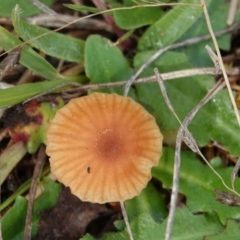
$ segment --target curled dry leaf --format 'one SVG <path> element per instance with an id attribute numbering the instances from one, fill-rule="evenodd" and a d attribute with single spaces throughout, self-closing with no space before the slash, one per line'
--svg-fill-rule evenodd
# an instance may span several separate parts
<path id="1" fill-rule="evenodd" d="M 230 194 L 230 193 L 215 189 L 216 199 L 216 201 L 218 201 L 222 203 L 223 204 L 230 206 L 240 206 L 240 198 L 237 196 L 233 194 Z"/>
<path id="2" fill-rule="evenodd" d="M 21 48 L 19 47 L 14 49 L 9 53 L 9 54 L 0 64 L 0 81 L 1 81 L 3 77 L 9 73 L 15 66 L 18 62 L 19 61 L 21 52 Z"/>

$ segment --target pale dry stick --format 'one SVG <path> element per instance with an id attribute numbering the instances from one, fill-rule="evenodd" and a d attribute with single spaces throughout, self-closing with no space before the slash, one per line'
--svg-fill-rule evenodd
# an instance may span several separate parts
<path id="1" fill-rule="evenodd" d="M 0 64 L 0 81 L 2 81 L 3 77 L 9 73 L 9 72 L 13 70 L 13 69 L 19 61 L 21 52 L 21 48 L 16 48 L 12 50 L 8 55 Z"/>
<path id="2" fill-rule="evenodd" d="M 81 19 L 81 21 L 79 21 L 79 17 L 75 16 L 62 14 L 58 14 L 59 18 L 55 19 L 57 17 L 43 13 L 32 17 L 28 17 L 24 19 L 26 20 L 31 24 L 39 25 L 47 27 L 58 28 L 62 26 L 67 23 L 64 21 L 60 19 L 64 18 L 67 22 L 71 22 L 75 21 L 75 23 L 67 25 L 66 28 L 72 29 L 70 28 L 75 28 L 91 30 L 105 30 L 109 32 L 113 32 L 112 27 L 104 21 L 96 19 L 91 19 L 85 18 L 87 19 Z M 0 25 L 11 25 L 12 27 L 12 22 L 10 18 L 2 17 L 0 17 Z M 2 51 L 2 49 L 0 46 L 0 50 Z"/>
<path id="3" fill-rule="evenodd" d="M 14 85 L 3 82 L 0 82 L 0 90 L 6 89 L 9 88 L 14 87 Z M 3 107 L 5 108 L 1 108 L 0 111 L 0 121 L 3 115 L 7 108 L 8 110 L 8 107 L 7 107 Z M 0 140 L 1 142 L 1 137 Z M 1 185 L 0 188 L 1 190 Z"/>
<path id="4" fill-rule="evenodd" d="M 127 81 L 117 81 L 119 82 L 107 83 L 95 84 L 83 85 L 73 82 L 69 82 L 63 83 L 58 86 L 51 88 L 44 92 L 34 96 L 23 102 L 24 103 L 42 96 L 52 92 L 60 88 L 67 86 L 78 86 L 73 90 L 75 91 L 79 91 L 96 90 L 112 88 L 122 87 L 126 85 Z M 201 75 L 216 75 L 216 68 L 201 68 L 197 69 L 189 69 L 165 73 L 161 75 L 164 81 L 173 80 L 177 78 L 181 78 L 186 77 Z M 135 81 L 134 84 L 139 84 L 156 82 L 157 80 L 155 75 L 152 76 L 144 78 L 140 78 Z M 230 75 L 238 75 L 239 73 L 239 69 L 237 68 L 232 68 L 227 70 L 228 71 Z"/>
<path id="5" fill-rule="evenodd" d="M 32 97 L 23 102 L 24 105 L 26 102 L 32 101 L 30 100 L 35 99 L 41 96 L 45 95 L 54 91 L 60 88 L 67 86 L 77 86 L 82 85 L 74 82 L 67 82 L 69 83 L 64 83 L 60 84 L 57 86 L 49 89 L 45 91 L 44 92 L 34 96 L 35 97 Z"/>
<path id="6" fill-rule="evenodd" d="M 240 170 L 240 159 L 239 157 L 234 167 L 233 171 L 231 175 L 231 181 L 232 187 L 235 191 L 234 183 L 239 170 Z"/>
<path id="7" fill-rule="evenodd" d="M 127 95 L 131 86 L 135 81 L 140 74 L 152 63 L 164 53 L 168 51 L 168 50 L 172 50 L 180 47 L 187 46 L 191 45 L 196 44 L 205 40 L 211 39 L 211 35 L 207 34 L 209 35 L 204 35 L 199 37 L 193 38 L 177 43 L 175 43 L 164 48 L 159 50 L 146 61 L 137 71 L 128 81 L 125 87 L 124 92 L 124 96 L 128 96 Z M 240 28 L 239 24 L 236 24 L 231 27 L 217 32 L 216 31 L 216 36 L 220 36 L 232 31 L 232 30 L 236 28 L 236 29 Z"/>
<path id="8" fill-rule="evenodd" d="M 33 78 L 34 80 L 34 75 L 33 75 L 31 70 L 27 69 L 26 69 L 21 76 L 18 81 L 17 85 L 20 85 L 32 82 Z"/>
<path id="9" fill-rule="evenodd" d="M 25 224 L 24 235 L 24 240 L 31 240 L 32 221 L 32 218 L 34 201 L 37 189 L 37 185 L 38 179 L 41 174 L 45 161 L 45 147 L 41 146 L 39 151 L 37 157 L 36 165 L 35 166 L 32 180 L 30 188 L 30 192 L 28 202 L 27 215 Z"/>
<path id="10" fill-rule="evenodd" d="M 41 93 L 30 98 L 23 102 L 24 103 L 42 96 L 52 92 L 66 86 L 75 86 L 77 87 L 73 90 L 76 91 L 80 91 L 95 90 L 106 89 L 111 88 L 122 87 L 126 85 L 127 81 L 117 81 L 119 82 L 108 83 L 96 84 L 82 85 L 75 82 L 69 82 L 63 83 L 55 87 L 49 89 Z M 216 69 L 214 68 L 201 68 L 197 69 L 189 69 L 177 71 L 170 72 L 168 73 L 162 74 L 162 78 L 165 80 L 173 80 L 173 79 L 186 77 L 200 75 L 215 75 L 216 73 Z M 139 84 L 155 82 L 156 80 L 156 76 L 152 76 L 145 78 L 141 78 L 136 81 L 135 80 L 135 84 Z M 232 68 L 234 69 L 229 69 L 229 73 L 234 72 L 234 73 L 239 74 L 239 73 L 238 69 Z"/>
<path id="11" fill-rule="evenodd" d="M 170 72 L 162 74 L 162 78 L 165 80 L 173 80 L 177 78 L 181 78 L 186 77 L 200 75 L 208 75 L 206 74 L 215 75 L 216 73 L 216 69 L 214 68 L 201 68 L 197 69 L 189 69 L 177 71 Z M 96 90 L 110 88 L 118 87 L 122 87 L 126 85 L 127 81 L 117 81 L 119 82 L 107 83 L 95 84 L 83 85 L 79 87 L 79 90 Z M 138 84 L 147 83 L 156 82 L 156 76 L 152 76 L 144 78 L 140 78 L 135 81 L 134 84 Z M 236 71 L 238 75 L 239 72 L 240 71 Z"/>
<path id="12" fill-rule="evenodd" d="M 64 60 L 62 59 L 60 59 L 57 66 L 56 70 L 59 72 L 61 71 L 59 70 L 61 70 L 64 63 Z"/>
<path id="13" fill-rule="evenodd" d="M 239 2 L 239 0 L 231 0 L 229 9 L 227 21 L 227 25 L 232 25 L 233 22 L 235 17 L 237 6 Z"/>
<path id="14" fill-rule="evenodd" d="M 120 202 L 120 204 L 123 216 L 126 226 L 129 237 L 130 240 L 134 240 L 130 226 L 128 219 L 127 213 L 125 207 L 124 202 Z"/>
<path id="15" fill-rule="evenodd" d="M 225 82 L 221 83 L 221 82 L 217 83 L 192 111 L 190 112 L 182 123 L 178 117 L 168 97 L 162 78 L 157 69 L 154 70 L 156 76 L 165 101 L 170 110 L 177 119 L 181 126 L 178 133 L 177 138 L 176 144 L 175 159 L 173 178 L 173 185 L 171 197 L 170 208 L 165 236 L 165 240 L 170 240 L 171 232 L 173 224 L 174 217 L 177 201 L 179 182 L 180 164 L 181 160 L 180 158 L 181 144 L 182 140 L 189 146 L 191 150 L 198 153 L 204 160 L 211 169 L 218 177 L 226 188 L 234 193 L 239 196 L 239 194 L 235 192 L 235 190 L 228 187 L 222 178 L 209 163 L 202 154 L 198 147 L 196 140 L 193 138 L 192 134 L 188 131 L 187 127 L 200 108 L 204 105 L 217 93 L 225 86 Z"/>
<path id="16" fill-rule="evenodd" d="M 168 107 L 173 114 L 176 118 L 182 127 L 179 130 L 177 137 L 181 139 L 177 139 L 176 144 L 175 159 L 174 163 L 173 180 L 173 184 L 171 197 L 170 208 L 169 214 L 167 222 L 167 226 L 165 234 L 165 240 L 169 240 L 171 235 L 172 226 L 173 226 L 174 217 L 177 201 L 178 192 L 179 186 L 179 181 L 180 167 L 181 161 L 180 154 L 181 144 L 183 137 L 184 133 L 186 134 L 184 135 L 188 135 L 191 133 L 185 128 L 184 128 L 173 107 L 167 94 L 167 92 L 162 78 L 160 74 L 159 73 L 158 69 L 155 68 L 154 71 L 164 99 Z M 196 150 L 193 144 L 190 144 L 187 140 L 187 145 L 195 152 L 197 151 Z M 194 142 L 196 145 L 195 141 Z M 186 140 L 186 136 L 185 137 Z"/>
<path id="17" fill-rule="evenodd" d="M 70 23 L 60 15 L 50 8 L 48 7 L 44 4 L 38 0 L 29 0 L 32 4 L 36 6 L 38 9 L 47 14 L 55 17 L 65 22 Z"/>
<path id="18" fill-rule="evenodd" d="M 139 5 L 128 7 L 123 7 L 105 10 L 100 12 L 91 14 L 87 16 L 82 17 L 64 25 L 60 27 L 49 32 L 44 33 L 38 36 L 23 42 L 23 43 L 14 46 L 14 48 L 18 47 L 22 47 L 26 45 L 31 43 L 31 42 L 49 34 L 50 34 L 53 32 L 57 32 L 75 23 L 84 19 L 90 18 L 95 16 L 112 12 L 117 11 L 129 10 L 134 9 L 145 7 L 150 7 L 169 6 L 177 5 L 186 6 L 195 6 L 200 7 L 200 5 L 198 4 L 177 3 L 171 4 L 165 3 L 161 4 L 157 3 L 159 4 L 147 4 Z M 12 11 L 20 11 L 19 5 L 16 5 L 14 10 Z M 13 48 L 6 51 L 2 54 L 0 54 L 0 57 L 11 51 Z"/>
<path id="19" fill-rule="evenodd" d="M 187 140 L 192 142 L 194 146 L 194 149 L 190 148 L 194 151 L 198 150 L 197 151 L 197 152 L 207 164 L 211 169 L 218 177 L 222 182 L 222 183 L 229 191 L 233 192 L 237 195 L 239 196 L 239 194 L 233 189 L 232 189 L 228 186 L 226 184 L 222 178 L 214 169 L 210 164 L 204 157 L 198 148 L 196 144 L 195 138 L 194 140 L 192 136 L 192 134 L 189 139 Z M 177 195 L 176 195 L 175 196 L 176 200 L 175 201 L 175 208 L 173 207 L 174 201 L 173 204 L 170 204 L 170 211 L 169 216 L 166 233 L 166 237 L 165 240 L 169 240 L 170 238 L 171 231 L 173 224 L 174 217 L 174 213 L 176 206 L 177 199 Z M 178 133 L 177 138 L 177 143 L 179 143 L 176 147 L 175 158 L 175 162 L 178 161 L 180 165 L 180 154 L 181 142 L 183 138 L 184 140 L 184 131 L 185 131 L 183 127 L 181 127 Z M 197 112 L 192 111 L 192 117 L 189 116 L 184 119 L 188 121 L 183 121 L 183 123 L 182 123 L 184 127 L 189 124 L 189 122 L 191 119 L 196 113 Z M 177 171 L 177 167 L 175 168 L 174 169 L 174 177 L 176 174 L 176 172 L 180 170 L 180 167 Z M 173 179 L 173 189 L 176 183 L 176 178 L 175 181 Z M 221 89 L 219 89 L 213 93 L 214 95 Z M 204 104 L 210 99 L 205 98 L 206 100 Z M 174 192 L 174 189 L 172 193 L 172 197 L 174 193 Z M 176 194 L 178 193 L 176 191 L 175 194 Z M 213 96 L 212 94 L 211 98 Z M 223 86 L 226 84 L 222 85 Z M 187 138 L 189 137 L 188 135 Z"/>
<path id="20" fill-rule="evenodd" d="M 222 73 L 224 77 L 224 78 L 228 91 L 234 110 L 239 126 L 240 126 L 240 117 L 238 111 L 238 107 L 237 109 L 236 103 L 234 99 L 233 92 L 232 94 L 231 87 L 229 81 L 224 65 L 221 55 L 216 38 L 213 31 L 210 20 L 207 8 L 205 2 L 205 0 L 200 0 L 202 4 L 203 9 L 205 17 L 209 32 L 213 41 L 216 52 L 219 59 L 219 62 Z"/>
<path id="21" fill-rule="evenodd" d="M 235 165 L 235 166 L 231 175 L 231 180 L 232 188 L 235 192 L 234 182 L 237 174 L 240 168 L 240 158 L 239 158 L 236 164 Z M 215 54 L 209 46 L 204 47 L 207 49 L 209 55 L 214 63 L 216 68 L 219 69 L 219 63 L 217 55 Z"/>
<path id="22" fill-rule="evenodd" d="M 37 0 L 28 0 L 40 10 L 45 13 L 49 15 L 56 16 L 58 15 L 55 11 L 51 9 L 39 1 Z"/>
<path id="23" fill-rule="evenodd" d="M 102 30 L 110 32 L 113 32 L 112 27 L 104 21 L 96 19 L 90 19 L 84 19 L 81 21 L 75 23 L 65 28 L 74 28 L 92 30 Z M 63 26 L 64 22 L 60 19 L 56 19 L 56 17 L 45 14 L 35 16 L 25 19 L 30 23 L 35 25 L 39 25 L 47 27 L 57 28 Z M 76 16 L 66 15 L 59 14 L 60 17 L 65 19 L 69 22 L 72 22 L 80 19 Z M 0 19 L 0 25 L 1 23 L 1 17 Z"/>
<path id="24" fill-rule="evenodd" d="M 205 48 L 207 51 L 209 56 L 213 62 L 215 67 L 216 67 L 218 73 L 222 73 L 221 72 L 219 65 L 218 58 L 217 56 L 213 51 L 207 44 L 205 47 Z"/>
<path id="25" fill-rule="evenodd" d="M 156 0 L 157 1 L 152 0 L 154 1 L 148 0 L 143 0 L 138 2 L 137 0 L 132 0 L 132 1 L 140 6 L 146 6 L 150 7 L 148 5 L 164 6 L 177 6 L 175 5 L 182 6 L 193 6 L 200 7 L 200 4 L 188 3 L 167 3 L 167 4 L 163 2 Z"/>

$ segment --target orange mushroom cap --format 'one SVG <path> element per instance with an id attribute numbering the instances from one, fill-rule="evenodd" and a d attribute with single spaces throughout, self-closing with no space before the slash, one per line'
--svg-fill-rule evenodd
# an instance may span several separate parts
<path id="1" fill-rule="evenodd" d="M 146 186 L 151 177 L 151 167 L 157 165 L 162 153 L 162 135 L 155 121 L 154 117 L 147 112 L 142 106 L 130 98 L 121 96 L 114 94 L 94 93 L 89 95 L 71 100 L 69 103 L 59 110 L 53 120 L 47 133 L 47 153 L 50 157 L 51 170 L 58 180 L 66 186 L 70 187 L 72 193 L 78 197 L 83 201 L 87 201 L 99 203 L 122 201 L 132 198 L 140 193 Z"/>

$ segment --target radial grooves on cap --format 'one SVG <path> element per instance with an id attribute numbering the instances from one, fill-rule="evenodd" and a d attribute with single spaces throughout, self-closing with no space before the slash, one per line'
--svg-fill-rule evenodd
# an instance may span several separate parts
<path id="1" fill-rule="evenodd" d="M 50 163 L 52 171 L 59 181 L 70 187 L 71 191 L 82 200 L 87 201 L 102 203 L 114 201 L 123 201 L 139 194 L 151 178 L 151 167 L 157 164 L 161 155 L 162 147 L 162 136 L 153 117 L 140 105 L 131 99 L 113 94 L 95 93 L 87 96 L 71 100 L 66 106 L 59 110 L 51 124 L 47 134 L 47 152 L 50 157 Z"/>
<path id="2" fill-rule="evenodd" d="M 117 101 L 117 105 L 115 109 L 116 114 L 116 118 L 119 119 L 121 119 L 123 124 L 130 124 L 130 120 L 131 120 L 128 116 L 128 110 L 130 107 L 129 101 L 124 101 L 124 99 L 120 99 Z M 118 110 L 121 109 L 121 111 Z M 124 114 L 124 119 L 123 117 Z"/>
<path id="3" fill-rule="evenodd" d="M 86 196 L 86 199 L 91 199 L 92 193 L 94 193 L 93 196 L 94 198 L 95 192 L 95 191 L 97 187 L 102 188 L 103 184 L 101 178 L 101 183 L 99 180 L 97 183 L 96 179 L 98 179 L 99 174 L 98 170 L 94 175 L 95 175 L 93 180 L 93 178 L 92 177 L 92 181 L 85 181 L 84 184 L 85 190 L 83 191 L 83 195 Z"/>
<path id="4" fill-rule="evenodd" d="M 79 111 L 77 112 L 76 113 L 79 118 L 76 124 L 81 127 L 83 125 L 84 127 L 88 126 L 90 128 L 88 129 L 96 128 L 98 124 L 97 124 L 95 116 L 91 114 L 92 113 L 88 110 L 92 108 L 90 103 L 84 99 L 82 103 L 81 103 L 77 101 L 79 99 L 74 99 L 72 100 L 74 105 L 73 107 L 78 108 Z M 83 123 L 81 120 L 82 117 L 86 118 L 90 121 Z M 85 124 L 87 125 L 84 125 Z"/>
<path id="5" fill-rule="evenodd" d="M 88 112 L 86 116 L 95 127 L 98 128 L 102 121 L 103 121 L 102 117 L 103 117 L 100 106 L 99 105 L 98 98 L 95 97 L 91 95 L 92 97 L 87 102 L 86 100 L 86 105 L 83 107 L 88 109 L 87 113 Z"/>
<path id="6" fill-rule="evenodd" d="M 102 172 L 98 171 L 97 170 L 93 177 L 91 182 L 89 182 L 90 186 L 88 188 L 89 191 L 86 193 L 85 194 L 90 201 L 94 196 L 94 201 L 98 201 L 97 198 L 102 200 L 99 201 L 102 201 L 107 198 L 106 195 L 107 195 L 106 192 L 104 194 L 105 184 L 106 179 L 105 181 L 106 176 L 104 176 L 103 177 Z M 94 193 L 93 197 L 92 194 L 92 193 Z M 101 181 L 98 180 L 101 179 Z"/>
<path id="7" fill-rule="evenodd" d="M 104 201 L 104 199 L 109 199 L 108 193 L 108 189 L 106 189 L 106 174 L 102 171 L 103 172 L 98 172 L 99 176 L 98 177 L 102 179 L 101 182 L 101 186 L 103 186 L 99 188 L 99 184 L 97 180 L 99 178 L 95 178 L 94 185 L 94 189 L 92 190 L 96 193 L 95 196 L 95 201 L 97 201 L 96 199 L 100 199 L 100 201 Z"/>
<path id="8" fill-rule="evenodd" d="M 124 183 L 123 190 L 126 194 L 124 197 L 124 199 L 128 197 L 126 196 L 131 196 L 134 191 L 134 188 L 133 190 L 131 183 L 130 185 L 128 177 L 125 173 L 124 176 L 125 181 L 122 182 Z"/>
<path id="9" fill-rule="evenodd" d="M 133 190 L 132 193 L 136 193 L 139 192 L 137 188 L 136 187 L 135 181 L 133 180 L 133 176 L 130 177 L 130 178 L 127 176 L 126 176 L 128 181 L 129 187 L 130 185 Z"/>

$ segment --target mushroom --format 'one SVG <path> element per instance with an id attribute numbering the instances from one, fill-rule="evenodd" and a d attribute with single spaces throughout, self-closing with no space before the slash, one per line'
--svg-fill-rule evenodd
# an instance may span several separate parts
<path id="1" fill-rule="evenodd" d="M 162 135 L 155 121 L 154 117 L 147 112 L 142 106 L 130 98 L 121 96 L 116 94 L 94 93 L 89 95 L 72 100 L 57 112 L 55 117 L 51 123 L 47 135 L 47 153 L 50 157 L 50 164 L 52 173 L 56 176 L 57 180 L 65 185 L 70 187 L 72 193 L 84 201 L 100 203 L 124 201 L 138 195 L 147 184 L 151 177 L 151 167 L 157 165 L 162 153 Z"/>

